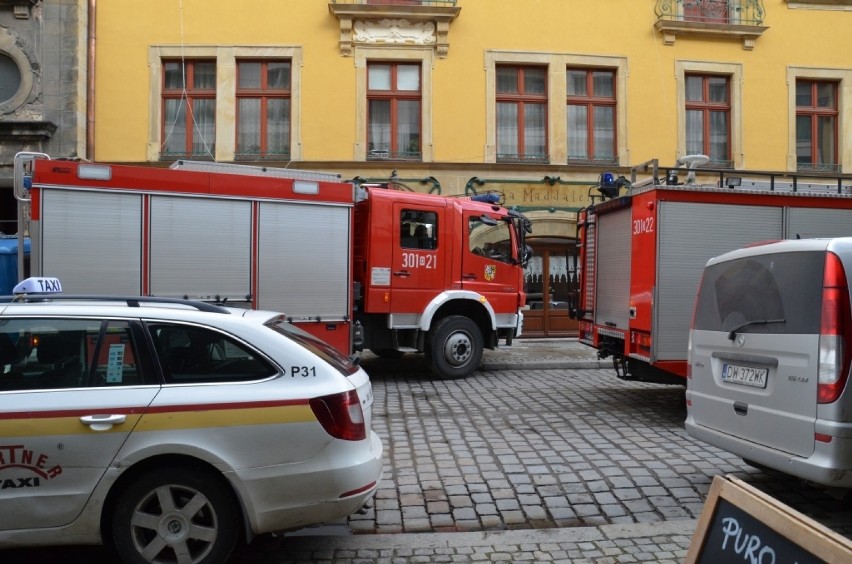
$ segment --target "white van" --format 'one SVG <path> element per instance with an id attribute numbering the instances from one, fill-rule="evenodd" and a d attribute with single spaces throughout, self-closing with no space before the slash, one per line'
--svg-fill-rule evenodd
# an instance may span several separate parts
<path id="1" fill-rule="evenodd" d="M 768 467 L 815 483 L 837 487 L 852 488 L 852 393 L 847 385 L 852 355 L 852 314 L 847 273 L 852 273 L 852 238 L 792 240 L 759 245 L 730 252 L 708 261 L 700 284 L 689 341 L 686 430 L 690 435 L 735 454 L 754 465 Z"/>

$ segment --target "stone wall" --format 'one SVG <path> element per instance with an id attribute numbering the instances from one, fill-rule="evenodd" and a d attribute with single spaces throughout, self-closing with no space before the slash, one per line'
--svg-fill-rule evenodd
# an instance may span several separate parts
<path id="1" fill-rule="evenodd" d="M 11 192 L 13 156 L 20 151 L 35 151 L 63 157 L 83 157 L 85 152 L 86 16 L 86 0 L 0 0 L 0 233 L 16 233 L 17 204 Z"/>

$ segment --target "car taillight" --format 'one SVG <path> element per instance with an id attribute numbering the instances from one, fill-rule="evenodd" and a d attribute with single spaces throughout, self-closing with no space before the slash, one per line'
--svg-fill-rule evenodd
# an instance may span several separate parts
<path id="1" fill-rule="evenodd" d="M 849 291 L 844 268 L 838 256 L 829 252 L 826 256 L 822 297 L 819 345 L 818 403 L 830 403 L 836 401 L 844 390 L 848 377 L 852 348 L 850 342 L 852 327 L 852 312 L 850 308 Z"/>
<path id="2" fill-rule="evenodd" d="M 698 313 L 697 309 L 699 301 L 701 297 L 701 288 L 704 282 L 704 278 L 702 274 L 702 279 L 699 285 L 699 291 L 696 295 L 693 301 L 692 313 L 692 317 L 690 325 L 690 329 L 688 334 L 687 355 L 687 372 L 686 376 L 689 381 L 693 378 L 692 371 L 693 338 L 693 334 L 695 327 L 695 323 Z"/>
<path id="3" fill-rule="evenodd" d="M 355 389 L 347 392 L 314 398 L 310 400 L 310 406 L 318 421 L 331 436 L 338 439 L 354 441 L 363 440 L 367 437 L 365 421 L 359 398 Z"/>
<path id="4" fill-rule="evenodd" d="M 692 373 L 692 361 L 693 339 L 693 330 L 690 330 L 688 334 L 687 357 L 688 360 L 686 370 L 686 377 L 689 381 L 693 378 Z"/>

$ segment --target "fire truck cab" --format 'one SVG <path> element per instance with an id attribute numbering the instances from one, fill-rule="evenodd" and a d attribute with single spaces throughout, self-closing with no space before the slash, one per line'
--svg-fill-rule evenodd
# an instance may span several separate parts
<path id="1" fill-rule="evenodd" d="M 433 366 L 441 374 L 452 374 L 465 368 L 471 359 L 478 365 L 483 347 L 494 348 L 501 337 L 509 343 L 520 333 L 522 323 L 521 302 L 525 246 L 523 240 L 529 223 L 523 216 L 489 201 L 474 201 L 470 199 L 434 196 L 368 187 L 355 207 L 355 224 L 375 227 L 357 232 L 354 249 L 354 278 L 357 290 L 355 320 L 364 326 L 370 350 L 381 356 L 397 356 L 404 352 L 425 352 Z"/>
<path id="2" fill-rule="evenodd" d="M 21 216 L 29 216 L 28 232 L 31 238 L 31 274 L 61 277 L 66 292 L 190 298 L 285 313 L 290 321 L 348 354 L 368 349 L 383 357 L 397 357 L 408 352 L 425 353 L 434 372 L 444 377 L 465 377 L 480 366 L 483 348 L 495 348 L 501 338 L 508 344 L 523 330 L 523 267 L 528 257 L 524 238 L 531 225 L 523 215 L 500 206 L 492 194 L 456 198 L 360 185 L 330 173 L 209 162 L 177 161 L 169 168 L 102 164 L 54 159 L 38 154 L 20 153 L 15 161 L 15 190 Z"/>

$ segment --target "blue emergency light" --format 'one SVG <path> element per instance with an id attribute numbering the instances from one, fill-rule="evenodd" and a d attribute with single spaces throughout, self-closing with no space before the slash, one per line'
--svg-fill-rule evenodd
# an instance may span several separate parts
<path id="1" fill-rule="evenodd" d="M 613 172 L 607 171 L 600 174 L 598 190 L 605 198 L 612 198 L 617 197 L 621 184 L 620 182 L 621 178 L 617 178 Z"/>
<path id="2" fill-rule="evenodd" d="M 475 201 L 488 203 L 493 204 L 499 204 L 500 195 L 496 193 L 491 192 L 484 194 L 477 194 L 471 197 L 471 200 Z"/>

